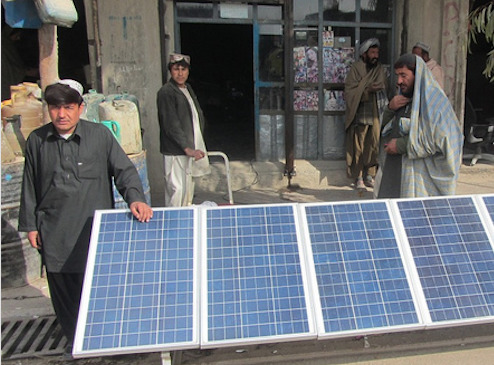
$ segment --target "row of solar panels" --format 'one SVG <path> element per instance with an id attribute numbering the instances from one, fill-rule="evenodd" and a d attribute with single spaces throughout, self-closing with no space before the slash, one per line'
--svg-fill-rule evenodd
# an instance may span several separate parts
<path id="1" fill-rule="evenodd" d="M 126 353 L 151 352 L 358 335 L 494 321 L 494 194 L 420 199 L 357 201 L 352 202 L 177 208 L 156 208 L 151 223 L 138 223 L 126 210 L 96 211 L 73 355 L 79 357 Z"/>

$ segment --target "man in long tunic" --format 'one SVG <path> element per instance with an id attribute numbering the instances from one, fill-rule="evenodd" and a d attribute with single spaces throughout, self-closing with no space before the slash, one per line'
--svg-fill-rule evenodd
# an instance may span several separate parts
<path id="1" fill-rule="evenodd" d="M 205 122 L 205 118 L 196 96 L 189 83 L 187 82 L 190 70 L 190 56 L 172 52 L 168 66 L 171 76 L 170 80 L 158 90 L 157 97 L 158 116 L 160 127 L 160 151 L 163 155 L 165 186 L 165 206 L 186 206 L 191 204 L 194 191 L 194 178 L 210 173 L 209 161 L 203 136 Z"/>
<path id="2" fill-rule="evenodd" d="M 422 197 L 454 194 L 460 166 L 463 143 L 463 135 L 460 124 L 446 95 L 421 58 L 413 54 L 407 54 L 400 57 L 394 65 L 399 93 L 390 102 L 383 115 L 383 146 L 381 163 L 374 193 L 379 198 Z"/>
<path id="3" fill-rule="evenodd" d="M 19 231 L 28 232 L 28 239 L 32 246 L 40 251 L 45 265 L 52 303 L 59 322 L 68 341 L 66 356 L 70 357 L 77 320 L 82 287 L 87 258 L 93 214 L 96 209 L 110 209 L 114 207 L 114 199 L 112 187 L 112 177 L 118 190 L 128 204 L 133 215 L 141 222 L 148 222 L 152 216 L 152 210 L 146 203 L 143 187 L 136 169 L 108 128 L 102 125 L 79 119 L 84 109 L 82 96 L 83 88 L 76 80 L 61 80 L 45 89 L 45 97 L 51 122 L 32 132 L 26 141 L 25 164 L 22 185 L 19 218 Z"/>
<path id="4" fill-rule="evenodd" d="M 346 114 L 345 119 L 347 176 L 354 181 L 357 189 L 363 189 L 374 186 L 374 180 L 379 150 L 380 124 L 379 117 L 380 111 L 387 102 L 386 93 L 386 75 L 385 70 L 379 62 L 379 40 L 374 37 L 363 42 L 359 50 L 360 59 L 353 64 L 347 76 L 345 85 Z"/>

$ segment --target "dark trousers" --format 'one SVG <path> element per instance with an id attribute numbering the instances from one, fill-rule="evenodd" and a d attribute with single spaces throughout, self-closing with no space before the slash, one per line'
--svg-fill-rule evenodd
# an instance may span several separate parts
<path id="1" fill-rule="evenodd" d="M 49 287 L 52 304 L 54 308 L 57 319 L 67 340 L 69 345 L 72 345 L 74 339 L 83 282 L 84 274 L 80 273 L 51 273 L 47 272 L 47 279 Z"/>

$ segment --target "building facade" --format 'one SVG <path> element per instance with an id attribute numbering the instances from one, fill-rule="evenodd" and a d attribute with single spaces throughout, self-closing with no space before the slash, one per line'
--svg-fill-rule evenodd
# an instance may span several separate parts
<path id="1" fill-rule="evenodd" d="M 459 116 L 463 116 L 466 72 L 468 0 L 308 0 L 220 1 L 105 0 L 101 1 L 85 1 L 92 79 L 100 84 L 102 93 L 111 94 L 122 88 L 137 96 L 140 103 L 144 146 L 147 151 L 148 172 L 153 203 L 160 206 L 163 193 L 162 158 L 159 152 L 159 133 L 156 104 L 156 92 L 168 78 L 166 65 L 170 51 L 191 54 L 191 83 L 206 114 L 210 128 L 205 135 L 209 150 L 223 150 L 233 159 L 267 161 L 286 161 L 286 173 L 292 173 L 294 159 L 342 159 L 344 152 L 344 115 L 343 88 L 345 75 L 356 56 L 360 42 L 375 36 L 381 41 L 380 61 L 390 70 L 390 85 L 394 84 L 392 65 L 399 55 L 409 51 L 418 40 L 431 45 L 431 57 L 441 63 L 445 73 L 445 90 Z"/>

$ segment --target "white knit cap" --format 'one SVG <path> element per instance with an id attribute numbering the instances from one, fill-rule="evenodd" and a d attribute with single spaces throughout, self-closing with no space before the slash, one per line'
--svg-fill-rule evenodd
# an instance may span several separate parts
<path id="1" fill-rule="evenodd" d="M 83 86 L 78 82 L 74 80 L 70 79 L 61 79 L 63 80 L 59 80 L 58 83 L 67 85 L 78 92 L 82 97 L 83 94 Z"/>
<path id="2" fill-rule="evenodd" d="M 428 44 L 418 41 L 420 42 L 418 42 L 412 47 L 415 48 L 417 47 L 420 48 L 425 51 L 429 53 L 430 51 L 430 46 Z"/>
<path id="3" fill-rule="evenodd" d="M 359 55 L 362 56 L 366 51 L 367 53 L 368 49 L 374 46 L 380 47 L 380 43 L 378 39 L 376 38 L 372 38 L 368 39 L 362 43 L 359 49 Z"/>

